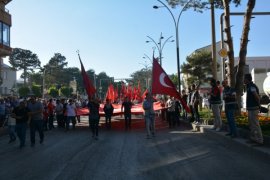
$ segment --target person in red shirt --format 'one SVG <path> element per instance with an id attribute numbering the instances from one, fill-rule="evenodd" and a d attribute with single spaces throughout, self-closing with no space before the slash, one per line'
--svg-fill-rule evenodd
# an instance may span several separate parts
<path id="1" fill-rule="evenodd" d="M 53 120 L 54 122 L 54 117 L 55 105 L 53 103 L 53 99 L 49 99 L 49 102 L 47 106 L 48 112 L 48 121 L 49 129 L 50 131 L 53 127 L 54 129 Z"/>

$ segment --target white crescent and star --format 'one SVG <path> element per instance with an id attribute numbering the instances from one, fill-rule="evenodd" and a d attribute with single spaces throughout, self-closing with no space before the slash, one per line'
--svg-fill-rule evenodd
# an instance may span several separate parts
<path id="1" fill-rule="evenodd" d="M 167 84 L 166 84 L 165 80 L 166 74 L 164 72 L 160 74 L 159 79 L 160 82 L 162 86 L 170 88 L 173 88 Z"/>

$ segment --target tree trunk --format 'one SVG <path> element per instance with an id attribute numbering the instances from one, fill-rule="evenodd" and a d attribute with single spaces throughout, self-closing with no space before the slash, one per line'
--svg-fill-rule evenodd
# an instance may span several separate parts
<path id="1" fill-rule="evenodd" d="M 247 46 L 249 40 L 248 39 L 249 32 L 250 28 L 250 23 L 252 15 L 252 12 L 255 6 L 256 0 L 249 0 L 247 5 L 247 9 L 244 18 L 244 22 L 242 34 L 241 39 L 239 56 L 239 60 L 236 78 L 236 85 L 235 87 L 237 95 L 237 101 L 238 105 L 242 105 L 241 104 L 241 97 L 243 94 L 243 92 L 244 70 L 246 62 Z M 242 106 L 238 106 L 240 107 Z"/>
<path id="2" fill-rule="evenodd" d="M 223 0 L 224 12 L 225 26 L 224 30 L 226 34 L 226 40 L 224 41 L 227 45 L 228 49 L 228 57 L 229 65 L 227 77 L 229 85 L 232 87 L 236 86 L 235 85 L 234 70 L 234 50 L 232 36 L 231 32 L 230 17 L 230 0 Z"/>

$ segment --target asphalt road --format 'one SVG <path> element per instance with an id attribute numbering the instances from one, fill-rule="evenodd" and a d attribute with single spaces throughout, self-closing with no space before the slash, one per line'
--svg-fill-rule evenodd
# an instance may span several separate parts
<path id="1" fill-rule="evenodd" d="M 156 123 L 158 128 L 156 137 L 151 139 L 146 139 L 146 135 L 143 125 L 143 121 L 137 120 L 138 125 L 129 131 L 124 131 L 121 125 L 123 125 L 121 121 L 116 120 L 113 125 L 113 129 L 109 130 L 102 128 L 100 132 L 99 140 L 92 139 L 90 131 L 87 127 L 79 127 L 73 131 L 65 132 L 62 130 L 56 129 L 46 132 L 44 144 L 38 144 L 34 147 L 30 147 L 29 138 L 28 136 L 26 147 L 22 149 L 18 148 L 18 141 L 11 144 L 7 143 L 9 139 L 7 135 L 0 136 L 0 180 L 11 180 L 15 179 L 24 180 L 79 180 L 83 179 L 90 180 L 101 180 L 105 179 L 112 180 L 168 180 L 185 179 L 204 180 L 241 179 L 246 180 L 269 179 L 270 162 L 268 158 L 259 155 L 241 146 L 238 146 L 218 138 L 210 138 L 202 133 L 192 132 L 189 127 L 183 126 L 172 129 L 168 129 L 165 123 L 160 122 Z"/>

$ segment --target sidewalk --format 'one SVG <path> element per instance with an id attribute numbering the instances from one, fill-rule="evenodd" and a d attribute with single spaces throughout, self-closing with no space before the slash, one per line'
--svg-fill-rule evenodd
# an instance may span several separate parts
<path id="1" fill-rule="evenodd" d="M 210 129 L 214 126 L 212 125 L 196 125 L 192 123 L 191 124 L 192 126 L 194 131 L 198 131 L 202 133 L 204 133 L 204 135 L 215 140 L 220 141 L 221 139 L 227 142 L 228 144 L 233 146 L 238 145 L 239 148 L 245 148 L 246 151 L 248 147 L 249 151 L 250 149 L 250 153 L 255 153 L 261 155 L 261 156 L 270 158 L 270 138 L 268 137 L 264 137 L 264 141 L 265 141 L 263 146 L 254 146 L 254 144 L 250 144 L 246 142 L 248 139 L 246 133 L 244 135 L 240 128 L 239 131 L 239 136 L 236 138 L 232 138 L 225 135 L 229 132 L 224 131 L 220 131 L 218 132 L 214 130 L 212 130 Z"/>

